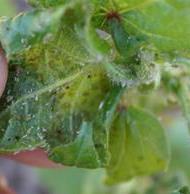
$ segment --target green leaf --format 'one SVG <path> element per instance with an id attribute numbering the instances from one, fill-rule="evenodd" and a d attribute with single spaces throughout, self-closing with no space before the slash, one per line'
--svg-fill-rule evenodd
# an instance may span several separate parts
<path id="1" fill-rule="evenodd" d="M 16 54 L 20 52 L 25 49 L 30 48 L 32 44 L 39 41 L 44 38 L 45 34 L 50 34 L 54 32 L 58 23 L 59 23 L 63 13 L 63 8 L 62 10 L 61 8 L 54 11 L 53 12 L 48 10 L 46 11 L 41 11 L 37 10 L 31 11 L 27 13 L 21 14 L 14 18 L 6 18 L 2 17 L 0 20 L 0 40 L 3 47 L 5 49 L 8 56 L 11 55 Z"/>
<path id="2" fill-rule="evenodd" d="M 58 146 L 52 150 L 51 158 L 56 162 L 60 163 L 64 161 L 64 165 L 75 166 L 86 168 L 95 168 L 100 167 L 102 166 L 101 161 L 95 147 L 93 137 L 93 128 L 91 124 L 89 123 L 85 123 L 85 121 L 82 125 L 78 135 L 74 142 L 71 143 L 64 146 Z"/>
<path id="3" fill-rule="evenodd" d="M 182 187 L 179 191 L 172 193 L 175 194 L 190 194 L 189 188 L 186 186 Z"/>
<path id="4" fill-rule="evenodd" d="M 104 29 L 108 31 L 108 33 L 112 34 L 107 27 L 108 23 L 113 19 L 118 20 L 125 29 L 125 34 L 129 34 L 127 36 L 132 39 L 142 39 L 141 44 L 145 39 L 147 45 L 153 45 L 161 52 L 169 53 L 173 52 L 183 54 L 190 49 L 189 36 L 190 29 L 189 28 L 190 24 L 189 7 L 189 1 L 185 0 L 180 1 L 176 0 L 152 1 L 147 0 L 141 1 L 135 1 L 127 0 L 129 1 L 117 0 L 110 1 L 106 0 L 100 2 L 95 0 L 94 1 L 95 7 L 95 13 L 93 19 L 93 23 L 97 28 Z M 127 44 L 128 40 L 127 39 L 124 41 L 120 41 L 120 44 Z M 121 39 L 119 32 L 113 36 Z M 119 26 L 118 31 L 121 30 Z M 117 48 L 119 46 L 116 44 Z"/>
<path id="5" fill-rule="evenodd" d="M 188 38 L 190 29 L 189 28 L 190 25 L 189 6 L 183 7 L 180 9 L 176 9 L 177 1 L 173 1 L 170 5 L 165 1 L 148 1 L 144 6 L 138 6 L 135 8 L 127 11 L 123 15 L 123 22 L 127 31 L 130 33 L 136 34 L 136 36 L 144 36 L 148 38 L 149 44 L 153 44 L 161 51 L 166 53 L 171 52 L 177 51 L 182 53 L 186 50 L 190 50 Z M 185 4 L 185 1 L 181 1 L 180 0 L 181 4 Z"/>
<path id="6" fill-rule="evenodd" d="M 55 161 L 59 163 L 63 161 L 65 165 L 82 167 L 87 168 L 95 168 L 105 166 L 107 165 L 109 159 L 108 142 L 108 136 L 111 123 L 112 122 L 114 113 L 119 100 L 122 93 L 122 89 L 120 87 L 116 87 L 111 93 L 106 96 L 104 100 L 100 104 L 99 108 L 97 111 L 97 115 L 95 119 L 91 123 L 83 122 L 80 130 L 74 142 L 68 144 L 63 146 L 58 146 L 53 149 L 50 153 L 50 157 Z"/>
<path id="7" fill-rule="evenodd" d="M 138 42 L 134 36 L 131 36 L 127 33 L 118 19 L 114 18 L 110 19 L 109 18 L 108 24 L 112 37 L 115 43 L 115 45 L 121 55 L 129 60 L 130 57 L 134 57 L 135 53 L 137 53 L 138 48 L 140 47 L 140 43 Z"/>
<path id="8" fill-rule="evenodd" d="M 126 111 L 122 106 L 120 111 L 115 118 L 110 135 L 110 144 L 111 160 L 108 168 L 107 169 L 107 176 L 106 183 L 111 184 L 115 184 L 121 182 L 126 181 L 132 178 L 132 177 L 145 175 L 152 174 L 158 171 L 166 170 L 169 161 L 168 146 L 165 135 L 164 130 L 156 118 L 150 114 L 137 108 L 133 107 L 128 107 Z"/>
<path id="9" fill-rule="evenodd" d="M 182 9 L 186 8 L 190 6 L 190 4 L 189 0 L 182 0 L 184 1 L 178 0 L 166 0 L 166 2 L 170 4 L 176 8 L 178 9 Z"/>
<path id="10" fill-rule="evenodd" d="M 131 0 L 99 1 L 75 0 L 71 1 L 29 0 L 33 5 L 42 9 L 30 11 L 13 19 L 2 19 L 0 23 L 0 40 L 9 60 L 9 78 L 6 90 L 0 104 L 0 152 L 15 152 L 43 147 L 48 153 L 50 158 L 56 162 L 71 166 L 86 168 L 94 168 L 107 167 L 108 178 L 106 183 L 113 184 L 125 181 L 136 176 L 147 175 L 166 169 L 168 162 L 168 148 L 163 129 L 157 119 L 147 112 L 131 106 L 125 109 L 126 103 L 121 97 L 126 88 L 137 88 L 137 86 L 159 83 L 160 79 L 160 66 L 157 62 L 157 54 L 162 52 L 164 60 L 168 53 L 175 52 L 184 54 L 189 48 L 188 33 L 189 20 L 188 7 L 177 5 L 177 1 L 149 1 Z"/>
<path id="11" fill-rule="evenodd" d="M 37 147 L 42 147 L 50 153 L 50 158 L 55 161 L 66 165 L 90 168 L 96 168 L 106 166 L 109 159 L 108 140 L 109 128 L 111 124 L 113 115 L 120 98 L 122 88 L 113 85 L 108 77 L 103 64 L 103 59 L 97 61 L 98 50 L 94 49 L 88 36 L 88 19 L 89 15 L 85 11 L 89 5 L 84 6 L 83 2 L 77 2 L 77 3 L 61 9 L 62 13 L 61 18 L 55 25 L 56 30 L 50 34 L 38 32 L 39 38 L 35 37 L 31 43 L 29 48 L 23 47 L 19 44 L 16 49 L 12 46 L 4 46 L 5 51 L 9 54 L 10 66 L 10 74 L 8 82 L 7 90 L 3 99 L 0 116 L 1 142 L 1 152 L 17 152 L 23 150 L 34 149 Z M 12 27 L 10 30 L 11 35 L 10 40 L 17 43 L 20 40 L 14 35 Z M 22 23 L 25 21 L 28 25 L 28 19 L 21 17 L 17 17 L 16 24 Z M 30 41 L 30 33 L 29 26 L 22 26 L 25 31 L 29 30 L 25 37 Z M 15 23 L 13 19 L 11 25 L 8 21 L 3 24 L 11 27 Z M 47 29 L 51 29 L 51 22 L 47 24 Z M 50 13 L 57 14 L 57 9 Z M 38 21 L 38 16 L 31 14 Z M 14 53 L 14 56 L 9 53 L 9 50 Z M 28 14 L 35 13 L 34 10 Z M 1 38 L 3 41 L 4 32 Z M 43 15 L 43 11 L 38 13 Z M 22 33 L 18 32 L 22 38 Z M 17 25 L 19 31 L 19 26 Z"/>
<path id="12" fill-rule="evenodd" d="M 68 2 L 71 2 L 68 0 L 28 0 L 28 1 L 32 6 L 39 7 L 43 7 L 48 8 L 57 6 L 65 4 Z"/>
<path id="13" fill-rule="evenodd" d="M 142 7 L 149 3 L 151 1 L 145 0 L 101 0 L 103 1 L 96 0 L 92 0 L 93 4 L 96 6 L 97 10 L 101 7 L 103 12 L 103 8 L 108 10 L 112 9 L 113 10 L 117 9 L 118 10 L 124 10 L 133 9 L 137 7 Z"/>

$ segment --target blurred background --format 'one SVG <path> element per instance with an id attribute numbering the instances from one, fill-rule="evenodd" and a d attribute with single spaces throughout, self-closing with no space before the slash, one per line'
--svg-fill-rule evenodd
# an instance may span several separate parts
<path id="1" fill-rule="evenodd" d="M 112 187 L 107 187 L 103 184 L 104 176 L 104 170 L 88 170 L 64 167 L 64 169 L 36 169 L 10 161 L 4 159 L 0 159 L 0 176 L 5 176 L 10 186 L 19 194 L 171 194 L 175 194 L 177 189 L 182 186 L 189 185 L 190 175 L 190 140 L 185 122 L 180 113 L 172 114 L 173 119 L 169 116 L 165 117 L 168 137 L 172 152 L 171 157 L 171 164 L 167 173 L 158 174 L 151 177 L 145 177 L 137 178 L 127 183 Z M 19 12 L 30 8 L 24 0 L 0 0 L 0 16 L 14 16 Z"/>

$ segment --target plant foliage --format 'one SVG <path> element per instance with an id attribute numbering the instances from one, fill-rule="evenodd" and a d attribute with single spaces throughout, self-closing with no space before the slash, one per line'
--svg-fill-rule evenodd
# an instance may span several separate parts
<path id="1" fill-rule="evenodd" d="M 105 0 L 101 1 L 93 0 L 29 0 L 34 9 L 13 18 L 2 17 L 0 21 L 0 41 L 9 61 L 9 78 L 6 91 L 0 102 L 0 152 L 15 152 L 41 147 L 45 149 L 52 160 L 65 165 L 86 168 L 106 168 L 107 174 L 106 183 L 114 184 L 128 180 L 136 176 L 153 174 L 158 171 L 163 171 L 167 169 L 170 155 L 164 128 L 153 114 L 158 112 L 156 105 L 162 103 L 162 98 L 157 98 L 158 93 L 164 95 L 164 109 L 171 106 L 166 99 L 171 96 L 179 102 L 188 121 L 190 124 L 189 101 L 189 57 L 190 41 L 189 37 L 190 31 L 190 3 L 186 0 L 129 0 Z M 152 101 L 154 105 L 150 107 Z"/>

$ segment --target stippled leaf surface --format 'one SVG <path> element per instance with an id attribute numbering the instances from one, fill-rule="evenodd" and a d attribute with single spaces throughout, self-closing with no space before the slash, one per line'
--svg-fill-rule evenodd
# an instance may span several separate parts
<path id="1" fill-rule="evenodd" d="M 149 174 L 165 169 L 168 162 L 168 150 L 163 129 L 157 120 L 150 114 L 137 108 L 130 107 L 126 110 L 120 110 L 123 102 L 125 107 L 127 103 L 122 101 L 121 97 L 124 92 L 130 92 L 131 87 L 136 89 L 140 86 L 151 85 L 155 88 L 162 84 L 161 77 L 163 61 L 181 55 L 187 57 L 189 49 L 189 22 L 190 22 L 188 1 L 181 2 L 169 0 L 119 0 L 111 1 L 105 0 L 101 1 L 75 0 L 71 1 L 59 0 L 29 0 L 31 4 L 38 8 L 12 19 L 2 19 L 0 23 L 0 42 L 6 53 L 9 60 L 9 78 L 6 91 L 0 103 L 0 152 L 14 152 L 42 147 L 48 152 L 50 158 L 55 161 L 66 165 L 87 168 L 107 167 L 108 178 L 107 183 L 113 184 L 127 180 L 135 176 Z"/>
<path id="2" fill-rule="evenodd" d="M 108 161 L 108 126 L 101 126 L 101 122 L 111 119 L 112 114 L 106 114 L 114 107 L 114 111 L 119 100 L 120 87 L 112 85 L 106 74 L 101 61 L 97 61 L 95 53 L 92 53 L 85 36 L 86 30 L 86 20 L 88 18 L 84 11 L 86 8 L 80 1 L 79 4 L 68 7 L 62 14 L 61 20 L 56 27 L 59 28 L 54 32 L 48 31 L 45 34 L 43 30 L 36 32 L 41 38 L 30 44 L 29 48 L 22 47 L 22 43 L 17 46 L 18 51 L 12 55 L 8 55 L 10 59 L 10 74 L 6 93 L 3 99 L 1 110 L 1 151 L 8 152 L 23 150 L 33 149 L 37 147 L 44 147 L 49 153 L 51 158 L 57 162 L 81 167 L 94 168 L 105 166 Z M 39 20 L 38 11 L 33 11 L 17 18 L 16 24 L 20 24 L 22 31 L 15 29 L 10 31 L 10 37 L 4 40 L 4 49 L 10 54 L 9 50 L 16 45 L 7 43 L 14 41 L 20 43 L 20 39 L 26 31 L 26 38 L 30 39 L 30 30 L 28 26 L 22 24 L 28 23 L 28 14 L 32 20 Z M 106 105 L 106 101 L 112 98 L 116 100 L 116 104 L 112 103 L 102 111 L 102 106 Z M 12 26 L 13 21 L 8 20 L 2 24 Z M 52 26 L 52 19 L 46 24 L 48 28 Z M 60 9 L 53 11 L 53 15 L 60 13 Z M 16 40 L 14 30 L 20 36 Z M 115 86 L 118 89 L 116 93 L 113 92 Z"/>
<path id="3" fill-rule="evenodd" d="M 45 34 L 55 31 L 55 27 L 59 24 L 56 23 L 59 22 L 63 12 L 63 9 L 59 9 L 55 11 L 54 12 L 49 10 L 41 12 L 36 10 L 26 13 L 21 14 L 13 19 L 7 18 L 5 17 L 1 18 L 0 23 L 0 29 L 1 29 L 0 33 L 1 43 L 3 47 L 6 51 L 7 55 L 12 55 L 18 53 L 27 48 L 32 44 L 39 41 L 43 38 Z"/>

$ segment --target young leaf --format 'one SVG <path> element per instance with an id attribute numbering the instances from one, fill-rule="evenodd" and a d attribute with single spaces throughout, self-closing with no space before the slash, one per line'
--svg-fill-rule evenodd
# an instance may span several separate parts
<path id="1" fill-rule="evenodd" d="M 125 60 L 129 60 L 132 57 L 134 57 L 138 51 L 139 47 L 140 49 L 140 45 L 139 41 L 137 41 L 136 37 L 132 36 L 126 32 L 122 25 L 121 21 L 118 20 L 120 19 L 115 18 L 111 18 L 108 20 L 108 24 L 110 32 L 115 43 L 115 45 L 121 55 L 127 59 Z"/>
<path id="2" fill-rule="evenodd" d="M 190 49 L 189 46 L 190 45 L 189 38 L 189 31 L 190 21 L 188 1 L 184 0 L 180 1 L 148 1 L 150 0 L 138 1 L 140 0 L 135 1 L 127 0 L 129 1 L 117 0 L 112 1 L 106 0 L 100 2 L 95 0 L 93 2 L 95 3 L 96 9 L 93 19 L 93 22 L 96 27 L 103 29 L 111 33 L 107 27 L 109 21 L 113 19 L 119 19 L 124 27 L 126 32 L 133 38 L 134 37 L 138 38 L 143 37 L 143 40 L 146 39 L 146 45 L 153 45 L 161 52 L 170 53 L 177 52 L 183 55 L 185 51 Z M 126 38 L 125 42 L 129 41 Z"/>
<path id="3" fill-rule="evenodd" d="M 107 169 L 107 176 L 106 183 L 110 184 L 114 184 L 125 181 L 129 180 L 133 177 L 138 176 L 152 174 L 158 171 L 165 170 L 168 165 L 169 156 L 168 151 L 168 146 L 165 135 L 164 130 L 156 118 L 150 114 L 137 108 L 133 107 L 128 107 L 126 112 L 126 110 L 121 108 L 121 112 L 117 114 L 113 123 L 112 128 L 110 134 L 110 144 L 111 160 L 108 168 Z M 120 151 L 118 154 L 118 149 Z"/>

